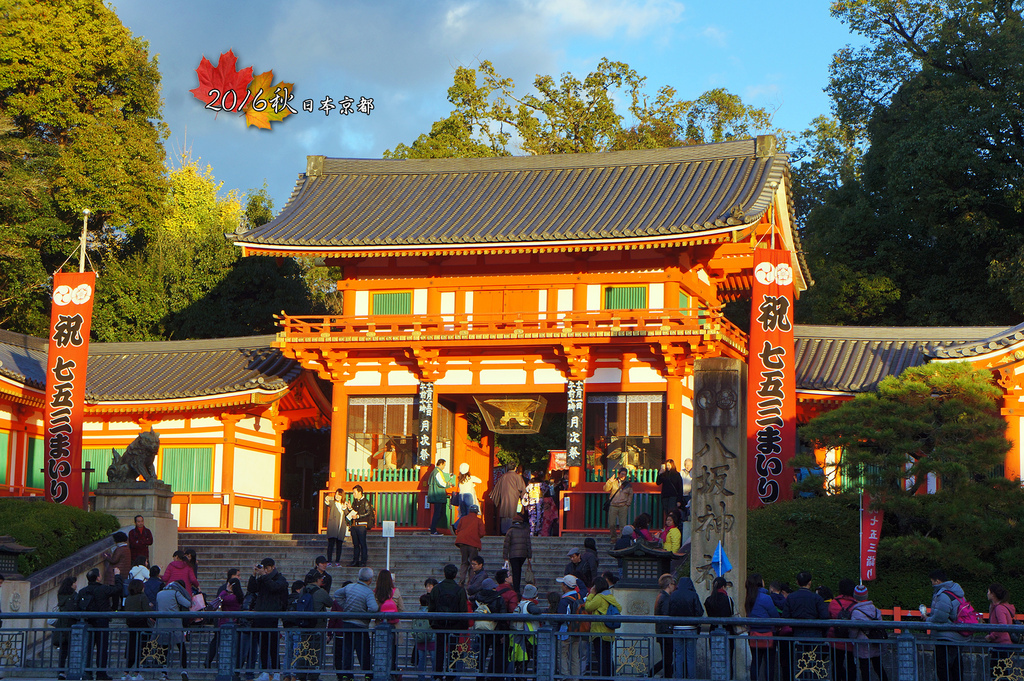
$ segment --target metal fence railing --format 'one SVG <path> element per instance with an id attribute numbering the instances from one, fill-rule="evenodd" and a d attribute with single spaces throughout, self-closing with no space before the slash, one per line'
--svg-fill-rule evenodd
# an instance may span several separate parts
<path id="1" fill-rule="evenodd" d="M 849 630 L 850 620 L 812 623 L 821 629 L 806 630 L 809 621 L 693 618 L 489 615 L 434 613 L 388 613 L 388 621 L 363 613 L 245 613 L 246 619 L 238 619 L 239 613 L 200 613 L 207 623 L 183 625 L 182 614 L 152 613 L 153 627 L 125 628 L 124 613 L 97 613 L 68 627 L 32 626 L 56 613 L 5 613 L 0 635 L 0 670 L 10 678 L 160 678 L 193 675 L 223 681 L 246 679 L 316 681 L 322 673 L 369 681 L 451 681 L 473 677 L 479 681 L 570 681 L 584 677 L 600 680 L 658 677 L 684 679 L 738 680 L 889 679 L 896 681 L 941 678 L 965 680 L 1016 679 L 1024 677 L 1024 645 L 991 645 L 984 635 L 1008 630 L 1006 626 L 962 625 L 935 627 L 920 623 L 856 622 L 864 638 L 824 638 L 828 626 Z M 770 626 L 796 626 L 797 635 L 781 636 Z M 621 627 L 597 632 L 610 618 Z M 885 631 L 884 637 L 866 637 L 868 631 Z M 949 674 L 936 676 L 937 666 L 944 666 Z M 1008 628 L 1024 634 L 1023 625 Z"/>

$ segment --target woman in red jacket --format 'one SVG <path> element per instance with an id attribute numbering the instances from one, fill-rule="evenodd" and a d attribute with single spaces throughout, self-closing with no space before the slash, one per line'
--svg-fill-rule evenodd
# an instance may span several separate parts
<path id="1" fill-rule="evenodd" d="M 1014 618 L 1016 614 L 1014 606 L 1008 602 L 1008 593 L 1006 588 L 998 583 L 993 583 L 988 587 L 987 596 L 990 603 L 989 614 L 989 624 L 1011 625 L 1015 624 Z M 993 644 L 990 654 L 990 664 L 993 669 L 1001 659 L 1011 656 L 1014 652 L 1013 644 L 1010 635 L 1007 631 L 996 631 L 986 634 L 986 640 Z"/>
<path id="2" fill-rule="evenodd" d="M 161 578 L 165 584 L 170 584 L 177 580 L 182 580 L 190 594 L 194 594 L 199 592 L 199 583 L 193 570 L 184 553 L 179 550 L 173 554 L 174 559 L 164 570 L 161 575 Z"/>

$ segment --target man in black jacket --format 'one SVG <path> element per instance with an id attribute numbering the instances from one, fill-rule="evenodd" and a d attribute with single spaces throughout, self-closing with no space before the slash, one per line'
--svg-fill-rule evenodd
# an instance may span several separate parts
<path id="1" fill-rule="evenodd" d="M 455 580 L 458 573 L 458 567 L 452 564 L 446 564 L 443 571 L 445 579 L 436 585 L 429 593 L 428 612 L 466 613 L 468 601 L 465 589 L 459 586 Z M 468 629 L 468 620 L 457 620 L 431 619 L 430 624 L 432 628 L 445 631 L 438 631 L 436 635 L 436 647 L 434 661 L 435 672 L 441 672 L 450 666 L 450 659 L 451 651 L 449 643 L 450 635 L 449 630 Z M 452 643 L 457 641 L 457 636 L 451 638 Z M 447 679 L 452 677 L 440 677 Z"/>
<path id="2" fill-rule="evenodd" d="M 828 608 L 821 596 L 811 589 L 812 574 L 807 571 L 802 571 L 797 576 L 798 589 L 787 597 L 781 614 L 783 618 L 807 620 L 829 620 Z M 823 639 L 825 635 L 825 628 L 809 626 L 807 627 L 793 627 L 794 654 L 799 657 L 809 658 L 813 655 L 815 660 L 823 660 L 824 665 L 828 668 L 828 647 L 815 639 Z"/>
<path id="3" fill-rule="evenodd" d="M 571 574 L 578 580 L 583 582 L 587 589 L 591 588 L 595 576 L 591 570 L 590 564 L 583 560 L 581 549 L 573 547 L 567 554 L 570 560 L 567 564 L 564 570 L 564 574 Z"/>
<path id="4" fill-rule="evenodd" d="M 677 636 L 673 641 L 674 655 L 674 670 L 676 678 L 696 678 L 696 645 L 699 627 L 695 625 L 681 625 L 687 627 L 682 636 Z M 691 578 L 683 577 L 678 582 L 675 589 L 669 597 L 669 615 L 674 618 L 679 617 L 702 617 L 705 613 Z"/>
<path id="5" fill-rule="evenodd" d="M 287 606 L 289 587 L 287 580 L 276 568 L 274 559 L 266 557 L 254 569 L 249 579 L 248 591 L 255 594 L 253 610 L 259 613 L 285 611 Z M 278 643 L 278 635 L 279 617 L 260 617 L 253 619 L 252 624 L 255 634 L 255 642 L 259 648 L 259 661 L 262 672 L 260 681 L 269 681 L 270 671 L 279 669 Z"/>
<path id="6" fill-rule="evenodd" d="M 77 610 L 88 612 L 110 612 L 116 609 L 119 604 L 123 589 L 123 580 L 118 567 L 113 568 L 115 584 L 110 586 L 99 583 L 99 568 L 93 568 L 86 573 L 87 585 L 77 593 Z M 95 679 L 100 680 L 112 679 L 107 672 L 109 652 L 109 618 L 95 618 L 91 617 L 84 620 L 89 627 L 89 656 L 95 650 L 96 672 Z M 91 660 L 86 659 L 86 669 L 90 666 Z"/>
<path id="7" fill-rule="evenodd" d="M 347 517 L 353 545 L 353 559 L 348 567 L 366 567 L 368 558 L 368 552 L 366 536 L 373 523 L 373 509 L 361 486 L 357 484 L 353 489 L 353 499 L 351 503 L 351 510 Z"/>

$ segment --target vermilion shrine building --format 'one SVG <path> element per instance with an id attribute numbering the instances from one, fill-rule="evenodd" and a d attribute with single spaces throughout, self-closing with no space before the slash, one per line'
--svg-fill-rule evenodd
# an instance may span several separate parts
<path id="1" fill-rule="evenodd" d="M 693 362 L 709 357 L 747 358 L 747 335 L 723 316 L 723 305 L 750 295 L 754 249 L 772 244 L 790 250 L 797 293 L 811 283 L 791 221 L 788 159 L 769 137 L 720 144 L 646 151 L 479 159 L 384 161 L 310 157 L 293 195 L 276 220 L 235 236 L 245 255 L 316 257 L 342 269 L 343 314 L 334 316 L 283 316 L 278 337 L 146 344 L 92 344 L 87 390 L 86 452 L 95 469 L 105 469 L 111 445 L 121 448 L 150 424 L 162 435 L 160 470 L 173 485 L 181 529 L 282 530 L 289 522 L 280 493 L 280 472 L 296 464 L 281 440 L 289 428 L 330 428 L 327 489 L 361 484 L 374 500 L 380 520 L 395 520 L 399 528 L 425 527 L 429 519 L 420 482 L 428 464 L 444 457 L 451 470 L 466 462 L 487 488 L 495 470 L 494 437 L 485 426 L 477 443 L 468 436 L 477 412 L 498 429 L 524 430 L 545 413 L 564 415 L 582 387 L 581 467 L 571 467 L 561 527 L 571 532 L 603 527 L 601 487 L 608 471 L 623 464 L 632 470 L 638 495 L 632 512 L 659 512 L 656 470 L 669 457 L 680 465 L 693 454 Z M 916 329 L 796 327 L 797 420 L 807 419 L 915 363 L 963 358 L 996 370 L 1006 396 L 1004 408 L 1014 446 L 1006 461 L 1006 475 L 1020 475 L 1024 328 Z M 39 468 L 44 341 L 3 333 L 0 342 L 0 494 L 41 494 Z"/>

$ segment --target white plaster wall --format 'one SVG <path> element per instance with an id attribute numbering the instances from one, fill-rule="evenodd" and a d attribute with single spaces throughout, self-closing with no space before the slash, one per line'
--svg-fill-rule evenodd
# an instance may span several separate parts
<path id="1" fill-rule="evenodd" d="M 128 431 L 141 432 L 139 426 L 133 422 L 129 421 L 111 421 L 108 425 L 108 429 L 112 431 Z"/>
<path id="2" fill-rule="evenodd" d="M 540 384 L 549 385 L 561 385 L 565 383 L 565 379 L 561 372 L 556 369 L 550 368 L 534 369 L 534 383 L 540 385 Z"/>
<path id="3" fill-rule="evenodd" d="M 235 506 L 233 516 L 232 523 L 234 528 L 246 530 L 250 529 L 250 509 L 246 507 Z"/>
<path id="4" fill-rule="evenodd" d="M 495 369 L 491 370 L 481 370 L 479 381 L 481 385 L 514 385 L 518 386 L 525 385 L 527 378 L 527 371 L 522 369 Z"/>
<path id="5" fill-rule="evenodd" d="M 658 371 L 648 365 L 643 365 L 639 366 L 631 366 L 628 371 L 629 382 L 634 383 L 666 383 L 666 379 L 660 375 Z"/>
<path id="6" fill-rule="evenodd" d="M 427 300 L 428 294 L 427 289 L 416 289 L 413 291 L 412 310 L 413 314 L 420 315 L 427 315 Z"/>
<path id="7" fill-rule="evenodd" d="M 538 293 L 538 305 L 539 319 L 545 319 L 548 318 L 546 314 L 548 302 L 548 290 L 540 290 Z"/>
<path id="8" fill-rule="evenodd" d="M 211 417 L 205 418 L 192 418 L 189 425 L 193 428 L 207 428 L 218 427 L 222 425 L 218 419 Z"/>
<path id="9" fill-rule="evenodd" d="M 654 310 L 659 310 L 664 309 L 664 283 L 652 283 L 648 285 L 648 308 Z"/>
<path id="10" fill-rule="evenodd" d="M 223 476 L 224 458 L 223 443 L 215 443 L 213 454 L 214 459 L 213 464 L 213 474 L 212 489 L 213 493 L 220 493 L 223 489 Z"/>
<path id="11" fill-rule="evenodd" d="M 193 527 L 220 527 L 220 504 L 191 504 L 188 509 L 188 526 Z"/>
<path id="12" fill-rule="evenodd" d="M 276 491 L 274 487 L 275 476 L 276 457 L 271 454 L 250 450 L 236 445 L 234 452 L 234 478 L 233 493 L 268 498 L 276 498 Z"/>
<path id="13" fill-rule="evenodd" d="M 441 314 L 454 314 L 455 310 L 456 294 L 454 291 L 446 291 L 441 293 L 440 298 L 440 310 Z"/>
<path id="14" fill-rule="evenodd" d="M 693 458 L 693 440 L 694 420 L 691 415 L 680 410 L 679 417 L 681 423 L 680 464 L 686 460 Z"/>
<path id="15" fill-rule="evenodd" d="M 698 280 L 707 285 L 710 285 L 710 281 L 709 277 L 707 273 L 704 269 L 697 269 L 696 273 Z"/>
<path id="16" fill-rule="evenodd" d="M 465 313 L 473 313 L 473 291 L 466 291 L 465 294 Z"/>
<path id="17" fill-rule="evenodd" d="M 367 316 L 369 313 L 369 292 L 361 290 L 355 292 L 355 298 L 354 313 L 358 316 Z"/>
<path id="18" fill-rule="evenodd" d="M 473 372 L 470 370 L 448 370 L 443 378 L 436 381 L 436 385 L 443 386 L 468 386 L 473 384 Z"/>
<path id="19" fill-rule="evenodd" d="M 601 310 L 601 286 L 597 284 L 589 284 L 587 287 L 587 311 L 597 311 Z"/>
<path id="20" fill-rule="evenodd" d="M 264 532 L 270 532 L 274 531 L 274 512 L 270 509 L 264 509 L 260 512 L 261 516 L 261 526 L 259 529 Z"/>
<path id="21" fill-rule="evenodd" d="M 388 386 L 414 386 L 418 385 L 418 381 L 415 375 L 405 368 L 398 370 L 393 370 L 388 373 Z"/>
<path id="22" fill-rule="evenodd" d="M 346 386 L 359 387 L 364 387 L 381 386 L 382 378 L 380 371 L 359 371 L 355 373 L 354 377 L 345 383 Z"/>
<path id="23" fill-rule="evenodd" d="M 585 380 L 586 384 L 595 383 L 621 383 L 622 379 L 622 371 L 618 368 L 597 368 L 590 377 Z"/>
<path id="24" fill-rule="evenodd" d="M 573 293 L 572 289 L 562 289 L 557 291 L 557 307 L 558 311 L 572 311 L 573 299 Z"/>

